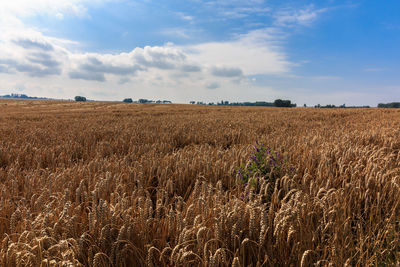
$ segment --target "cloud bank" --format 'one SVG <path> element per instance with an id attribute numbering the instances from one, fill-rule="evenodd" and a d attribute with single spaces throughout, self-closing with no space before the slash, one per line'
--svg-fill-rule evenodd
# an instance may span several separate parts
<path id="1" fill-rule="evenodd" d="M 1 34 L 0 51 L 0 72 L 9 74 L 22 73 L 32 77 L 60 76 L 65 79 L 71 79 L 104 83 L 110 81 L 123 80 L 122 84 L 137 81 L 151 83 L 155 75 L 163 78 L 158 80 L 166 81 L 180 77 L 179 80 L 203 80 L 209 84 L 214 84 L 213 89 L 220 87 L 220 83 L 229 82 L 234 78 L 244 78 L 249 75 L 262 74 L 278 74 L 290 71 L 290 63 L 285 54 L 278 46 L 269 42 L 271 38 L 269 29 L 253 31 L 239 36 L 228 42 L 214 42 L 183 46 L 172 45 L 137 47 L 128 52 L 114 54 L 104 53 L 85 53 L 77 52 L 70 48 L 72 42 L 47 36 L 42 33 L 31 28 L 24 28 L 11 34 L 6 31 Z M 215 86 L 214 79 L 218 79 L 219 87 Z"/>

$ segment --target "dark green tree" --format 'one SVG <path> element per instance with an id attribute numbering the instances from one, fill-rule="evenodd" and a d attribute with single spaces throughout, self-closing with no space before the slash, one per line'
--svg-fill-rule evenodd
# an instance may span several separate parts
<path id="1" fill-rule="evenodd" d="M 81 102 L 85 102 L 87 100 L 86 97 L 82 96 L 75 96 L 75 101 Z"/>
<path id="2" fill-rule="evenodd" d="M 393 102 L 389 103 L 379 103 L 378 106 L 380 108 L 400 108 L 400 102 Z"/>
<path id="3" fill-rule="evenodd" d="M 126 98 L 122 101 L 125 103 L 132 103 L 133 102 L 132 98 Z"/>
<path id="4" fill-rule="evenodd" d="M 291 101 L 290 100 L 286 100 L 278 99 L 274 101 L 274 106 L 279 107 L 292 107 Z"/>

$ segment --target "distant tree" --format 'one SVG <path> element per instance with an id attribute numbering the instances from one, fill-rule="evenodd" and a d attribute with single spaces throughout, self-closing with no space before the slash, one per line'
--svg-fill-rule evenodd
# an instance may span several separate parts
<path id="1" fill-rule="evenodd" d="M 147 103 L 150 102 L 146 99 L 139 99 L 139 103 Z"/>
<path id="2" fill-rule="evenodd" d="M 380 108 L 400 108 L 400 102 L 393 102 L 385 104 L 383 103 L 379 103 L 378 106 Z"/>
<path id="3" fill-rule="evenodd" d="M 291 101 L 290 100 L 286 100 L 278 99 L 274 101 L 274 105 L 277 107 L 292 107 Z"/>
<path id="4" fill-rule="evenodd" d="M 190 101 L 190 104 L 195 104 L 197 102 L 193 101 Z"/>
<path id="5" fill-rule="evenodd" d="M 133 102 L 132 98 L 126 98 L 122 101 L 125 103 L 132 103 Z"/>
<path id="6" fill-rule="evenodd" d="M 87 100 L 86 97 L 82 96 L 75 96 L 75 101 L 80 102 L 85 102 Z"/>
<path id="7" fill-rule="evenodd" d="M 324 106 L 322 106 L 318 104 L 316 107 L 319 108 L 336 108 L 336 106 L 332 104 L 328 104 Z"/>
<path id="8" fill-rule="evenodd" d="M 389 107 L 392 108 L 400 108 L 400 103 L 398 102 L 393 102 L 389 104 Z"/>
<path id="9" fill-rule="evenodd" d="M 305 107 L 307 107 L 307 104 L 302 105 Z"/>

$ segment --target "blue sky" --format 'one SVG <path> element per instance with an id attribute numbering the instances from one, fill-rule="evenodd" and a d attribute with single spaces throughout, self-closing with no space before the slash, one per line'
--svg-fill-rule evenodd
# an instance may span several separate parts
<path id="1" fill-rule="evenodd" d="M 99 100 L 120 100 L 126 97 L 170 100 L 180 103 L 187 103 L 191 100 L 209 102 L 224 100 L 235 101 L 272 101 L 277 98 L 289 99 L 300 105 L 330 104 L 363 105 L 375 106 L 380 102 L 400 101 L 400 49 L 400 2 L 395 0 L 383 1 L 297 1 L 255 0 L 244 1 L 230 0 L 210 1 L 188 0 L 184 1 L 150 0 L 135 1 L 131 0 L 15 0 L 0 2 L 0 94 L 17 93 L 58 98 L 73 98 L 76 94 Z"/>

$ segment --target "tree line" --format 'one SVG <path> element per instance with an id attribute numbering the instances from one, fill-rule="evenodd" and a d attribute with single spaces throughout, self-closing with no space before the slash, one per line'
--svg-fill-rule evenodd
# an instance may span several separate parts
<path id="1" fill-rule="evenodd" d="M 260 101 L 252 102 L 231 102 L 222 100 L 216 103 L 212 102 L 207 103 L 199 101 L 190 101 L 190 104 L 205 105 L 235 106 L 252 106 L 275 107 L 295 107 L 298 105 L 288 100 L 277 99 L 273 102 Z M 121 101 L 127 103 L 146 103 L 169 104 L 173 102 L 166 100 L 157 100 L 157 101 L 145 99 L 139 99 L 135 101 L 131 98 L 126 98 Z M 324 105 L 317 104 L 313 108 L 370 108 L 370 106 L 346 106 L 345 104 L 337 106 L 332 104 Z M 380 108 L 400 108 L 400 102 L 392 102 L 388 103 L 379 103 L 377 107 Z M 11 95 L 6 95 L 1 97 L 6 98 L 15 98 L 38 99 L 42 99 L 40 98 L 27 97 L 26 95 L 21 95 L 13 94 Z M 86 97 L 82 96 L 75 96 L 75 101 L 81 102 L 87 101 Z M 305 103 L 303 107 L 308 107 Z"/>
<path id="2" fill-rule="evenodd" d="M 252 102 L 232 102 L 221 100 L 223 101 L 215 103 L 213 102 L 208 103 L 197 101 L 199 102 L 194 101 L 190 101 L 190 104 L 205 105 L 209 105 L 230 106 L 253 106 L 274 107 L 296 107 L 297 105 L 289 100 L 286 100 L 278 99 L 273 102 L 260 101 Z"/>
<path id="3" fill-rule="evenodd" d="M 172 102 L 168 100 L 155 100 L 157 101 L 145 99 L 140 99 L 136 101 L 135 101 L 131 98 L 126 98 L 122 100 L 122 102 L 127 103 L 149 103 L 166 104 L 171 104 Z M 86 97 L 82 96 L 75 96 L 75 101 L 79 102 L 83 102 L 87 101 Z"/>
<path id="4" fill-rule="evenodd" d="M 380 103 L 378 104 L 378 108 L 400 108 L 400 102 L 393 102 L 389 103 Z"/>

